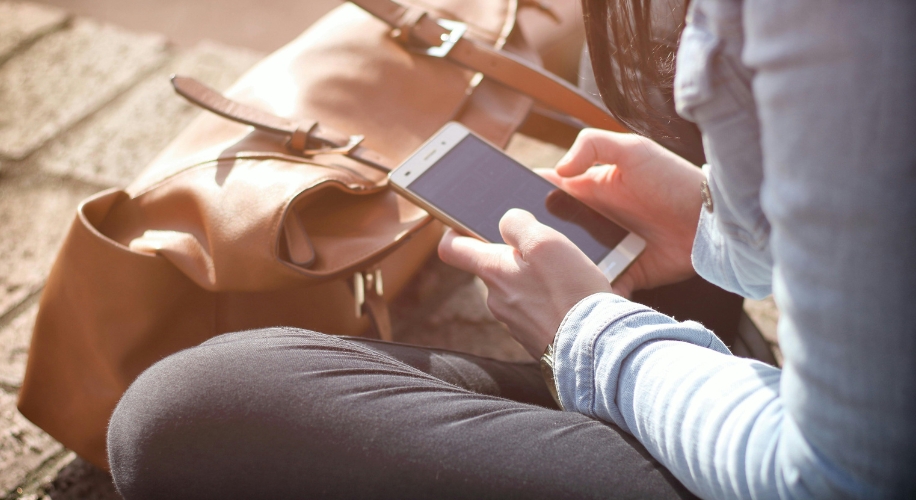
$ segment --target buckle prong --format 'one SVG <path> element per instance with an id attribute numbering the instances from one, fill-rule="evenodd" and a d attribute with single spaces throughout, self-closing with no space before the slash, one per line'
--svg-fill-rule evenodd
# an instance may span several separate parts
<path id="1" fill-rule="evenodd" d="M 444 19 L 440 19 L 435 22 L 440 26 L 450 32 L 444 33 L 439 37 L 442 43 L 438 46 L 430 46 L 424 50 L 420 49 L 419 51 L 433 57 L 443 58 L 447 56 L 456 43 L 461 39 L 466 32 L 468 28 L 467 24 L 462 22 Z"/>

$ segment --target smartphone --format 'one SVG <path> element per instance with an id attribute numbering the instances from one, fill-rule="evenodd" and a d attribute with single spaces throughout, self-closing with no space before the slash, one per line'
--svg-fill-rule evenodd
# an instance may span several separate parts
<path id="1" fill-rule="evenodd" d="M 501 218 L 509 209 L 518 208 L 529 211 L 542 223 L 564 234 L 599 267 L 611 282 L 635 260 L 645 247 L 645 240 L 617 224 L 522 165 L 460 124 L 451 121 L 389 175 L 390 186 L 397 192 L 418 205 L 459 232 L 488 242 L 503 243 L 498 226 Z"/>

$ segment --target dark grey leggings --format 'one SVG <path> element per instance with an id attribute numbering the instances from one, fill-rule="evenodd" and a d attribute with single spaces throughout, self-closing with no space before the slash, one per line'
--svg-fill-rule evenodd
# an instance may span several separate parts
<path id="1" fill-rule="evenodd" d="M 446 351 L 354 338 L 335 337 L 286 327 L 226 334 L 166 358 L 143 373 L 127 391 L 113 415 L 108 436 L 109 457 L 116 486 L 126 498 L 616 498 L 669 498 L 692 496 L 630 436 L 615 427 L 577 414 L 555 409 L 535 363 L 508 363 Z"/>

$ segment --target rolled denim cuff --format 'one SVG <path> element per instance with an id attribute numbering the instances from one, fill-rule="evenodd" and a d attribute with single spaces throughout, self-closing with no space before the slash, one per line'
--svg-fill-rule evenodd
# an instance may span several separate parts
<path id="1" fill-rule="evenodd" d="M 739 243 L 728 240 L 718 229 L 715 213 L 702 208 L 691 257 L 693 267 L 702 278 L 722 288 L 745 297 L 759 299 L 771 294 L 771 265 L 767 262 L 758 262 L 760 256 L 748 249 L 744 251 Z"/>
<path id="2" fill-rule="evenodd" d="M 613 423 L 629 432 L 626 422 L 617 405 L 618 391 L 632 390 L 635 374 L 622 369 L 625 360 L 643 345 L 659 340 L 673 340 L 686 342 L 729 354 L 728 349 L 715 335 L 697 322 L 678 322 L 643 305 L 634 303 L 610 293 L 598 293 L 585 298 L 570 310 L 559 328 L 554 345 L 554 372 L 560 401 L 565 409 Z"/>

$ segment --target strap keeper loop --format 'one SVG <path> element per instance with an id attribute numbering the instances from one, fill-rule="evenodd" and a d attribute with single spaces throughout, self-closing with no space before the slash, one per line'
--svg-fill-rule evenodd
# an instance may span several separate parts
<path id="1" fill-rule="evenodd" d="M 302 155 L 308 157 L 323 154 L 337 154 L 346 156 L 350 156 L 357 147 L 362 143 L 365 138 L 363 135 L 354 135 L 349 137 L 347 144 L 339 147 L 332 147 L 312 149 L 305 149 L 301 151 L 297 151 Z"/>
<path id="2" fill-rule="evenodd" d="M 295 152 L 300 154 L 307 149 L 312 133 L 319 123 L 313 122 L 305 131 L 301 126 L 297 126 L 294 132 L 290 136 L 286 144 L 288 148 Z"/>
<path id="3" fill-rule="evenodd" d="M 416 26 L 427 14 L 426 10 L 411 6 L 407 6 L 398 20 L 396 27 L 392 30 L 391 35 L 397 41 L 406 46 L 411 42 L 411 38 L 412 32 Z"/>

